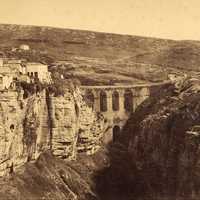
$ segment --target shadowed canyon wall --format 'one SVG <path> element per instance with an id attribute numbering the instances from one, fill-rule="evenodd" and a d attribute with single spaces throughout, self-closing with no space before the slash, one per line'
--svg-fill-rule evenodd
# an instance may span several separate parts
<path id="1" fill-rule="evenodd" d="M 173 85 L 164 86 L 141 104 L 132 115 L 128 121 L 122 132 L 121 143 L 114 143 L 109 146 L 109 156 L 111 160 L 111 164 L 97 174 L 97 189 L 103 200 L 110 199 L 124 199 L 128 200 L 135 199 L 162 200 L 196 200 L 200 199 L 199 186 L 200 188 L 200 125 L 200 105 L 199 101 L 200 97 L 199 79 L 190 78 L 189 79 L 181 80 Z"/>

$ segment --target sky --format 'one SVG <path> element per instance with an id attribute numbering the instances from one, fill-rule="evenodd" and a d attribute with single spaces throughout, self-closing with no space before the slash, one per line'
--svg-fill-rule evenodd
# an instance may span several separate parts
<path id="1" fill-rule="evenodd" d="M 180 40 L 185 39 L 200 40 L 200 0 L 0 0 L 0 23 L 8 24 L 17 24 L 50 26 L 66 28 L 79 29 L 124 34 L 135 35 L 153 37 L 175 39 Z"/>

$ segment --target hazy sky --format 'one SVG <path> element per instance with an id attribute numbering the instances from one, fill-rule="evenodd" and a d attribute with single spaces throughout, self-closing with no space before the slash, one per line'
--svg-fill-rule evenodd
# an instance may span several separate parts
<path id="1" fill-rule="evenodd" d="M 44 25 L 69 28 L 91 30 L 136 35 L 159 37 L 163 38 L 182 39 L 191 39 L 200 40 L 200 0 L 0 0 L 0 23 L 24 24 L 31 25 Z"/>

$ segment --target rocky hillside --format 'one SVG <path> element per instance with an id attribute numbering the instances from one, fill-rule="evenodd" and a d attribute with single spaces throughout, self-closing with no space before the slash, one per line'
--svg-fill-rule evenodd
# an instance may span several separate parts
<path id="1" fill-rule="evenodd" d="M 89 175 L 89 169 L 95 171 L 95 167 L 99 168 L 99 166 L 93 157 L 84 157 L 87 162 L 87 167 L 82 159 L 79 159 L 79 163 L 68 162 L 64 162 L 63 160 L 56 158 L 48 151 L 43 153 L 42 153 L 35 163 L 27 163 L 15 171 L 10 177 L 0 178 L 0 199 L 5 200 L 31 200 L 35 199 L 40 200 L 53 200 L 51 199 L 60 200 L 94 200 L 98 199 L 98 195 L 94 193 L 95 184 L 93 180 L 92 175 Z"/>
<path id="2" fill-rule="evenodd" d="M 112 34 L 66 29 L 47 27 L 24 26 L 18 25 L 0 25 L 0 48 L 1 54 L 13 57 L 25 58 L 32 61 L 42 61 L 51 64 L 53 63 L 59 66 L 59 71 L 63 73 L 67 77 L 71 77 L 78 78 L 84 84 L 114 84 L 121 83 L 128 84 L 137 82 L 158 81 L 167 79 L 167 73 L 176 72 L 190 73 L 192 71 L 199 71 L 200 57 L 200 42 L 196 41 L 177 41 L 153 38 L 148 38 L 136 36 Z M 14 47 L 19 47 L 20 44 L 27 44 L 31 46 L 31 51 L 21 52 L 10 51 Z M 51 70 L 56 71 L 53 67 Z M 57 62 L 61 60 L 65 62 Z"/>
<path id="3" fill-rule="evenodd" d="M 200 93 L 199 80 L 191 78 L 179 82 L 173 86 L 166 86 L 159 91 L 155 91 L 156 94 L 143 103 L 135 112 L 128 122 L 122 133 L 122 144 L 114 144 L 110 146 L 110 150 L 111 166 L 106 169 L 102 170 L 98 177 L 98 189 L 102 195 L 102 199 L 147 199 L 158 200 L 165 199 L 169 200 L 176 199 L 192 200 L 200 198 L 199 190 L 200 184 L 200 133 Z"/>

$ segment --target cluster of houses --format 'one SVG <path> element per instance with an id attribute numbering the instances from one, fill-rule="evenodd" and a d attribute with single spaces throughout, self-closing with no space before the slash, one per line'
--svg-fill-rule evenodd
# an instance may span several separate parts
<path id="1" fill-rule="evenodd" d="M 17 81 L 22 82 L 32 83 L 36 81 L 38 81 L 42 83 L 47 83 L 47 84 L 51 82 L 51 76 L 49 71 L 48 70 L 48 66 L 44 64 L 40 63 L 32 62 L 26 62 L 25 60 L 21 60 L 12 58 L 0 58 L 0 89 L 1 91 L 6 89 L 13 88 L 14 88 Z"/>

